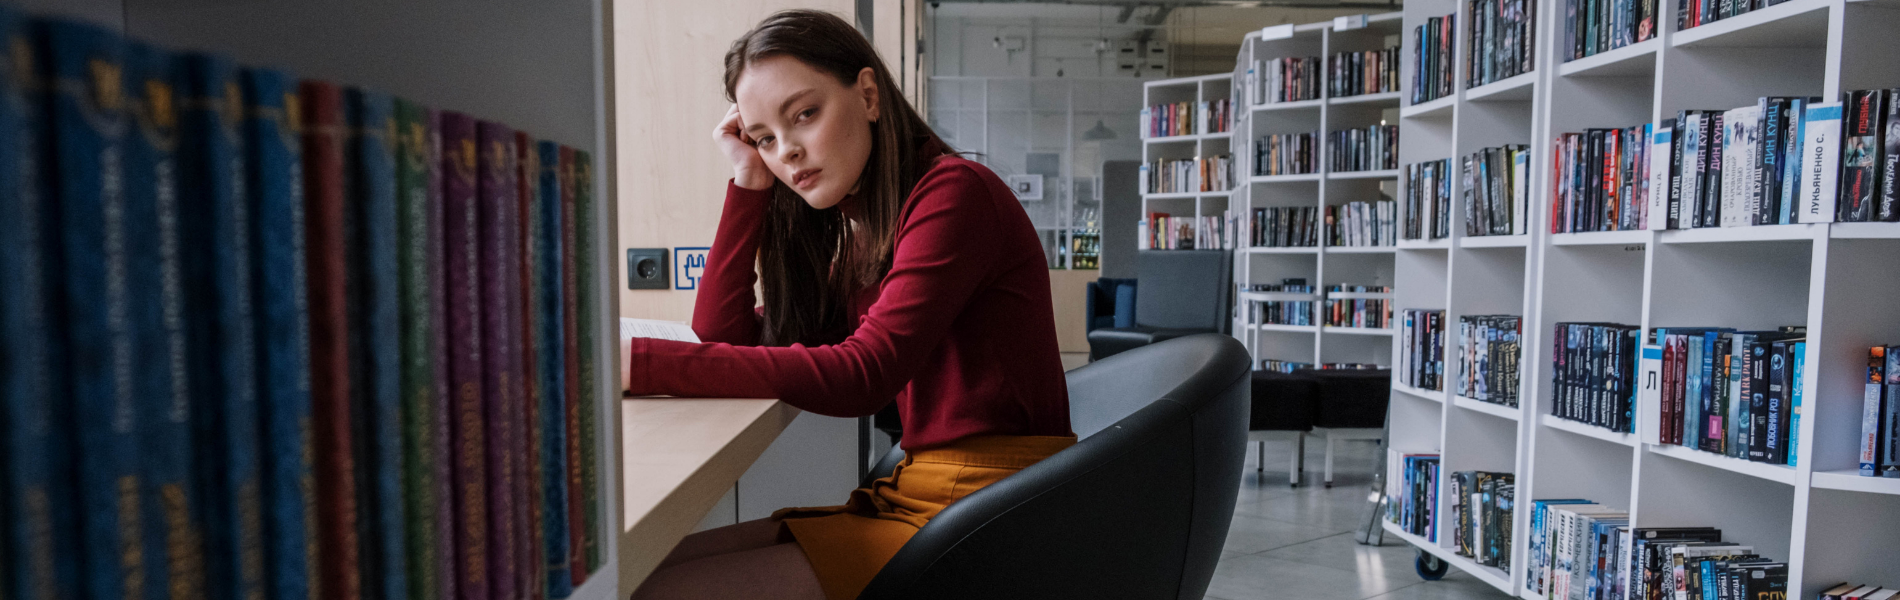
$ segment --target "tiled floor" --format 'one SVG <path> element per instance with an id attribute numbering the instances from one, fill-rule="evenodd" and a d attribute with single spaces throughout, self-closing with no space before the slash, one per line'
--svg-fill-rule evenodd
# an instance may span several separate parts
<path id="1" fill-rule="evenodd" d="M 1373 442 L 1341 442 L 1335 461 L 1335 485 L 1329 489 L 1322 486 L 1323 444 L 1309 439 L 1304 482 L 1300 488 L 1288 487 L 1286 468 L 1292 448 L 1291 442 L 1267 442 L 1265 475 L 1256 472 L 1257 447 L 1250 444 L 1236 512 L 1223 555 L 1207 593 L 1208 600 L 1360 600 L 1374 598 L 1384 600 L 1505 599 L 1509 596 L 1455 569 L 1441 581 L 1425 582 L 1414 571 L 1414 550 L 1394 536 L 1387 536 L 1382 547 L 1356 545 L 1353 530 L 1364 514 L 1378 447 Z"/>

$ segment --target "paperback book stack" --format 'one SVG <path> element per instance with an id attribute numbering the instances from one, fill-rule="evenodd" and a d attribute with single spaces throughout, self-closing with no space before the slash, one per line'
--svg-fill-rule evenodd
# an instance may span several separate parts
<path id="1" fill-rule="evenodd" d="M 1874 346 L 1869 349 L 1860 436 L 1859 474 L 1863 476 L 1900 478 L 1900 422 L 1900 346 Z"/>
<path id="2" fill-rule="evenodd" d="M 1323 363 L 1316 366 L 1311 363 L 1270 359 L 1262 359 L 1260 369 L 1270 371 L 1285 373 L 1292 373 L 1302 370 L 1375 370 L 1385 368 L 1377 364 L 1356 363 Z"/>
<path id="3" fill-rule="evenodd" d="M 1647 229 L 1652 184 L 1650 172 L 1651 128 L 1647 125 L 1619 129 L 1594 129 L 1578 133 L 1565 133 L 1553 142 L 1554 168 L 1552 181 L 1550 223 L 1552 233 L 1564 233 Z"/>
<path id="4" fill-rule="evenodd" d="M 1159 160 L 1143 164 L 1139 171 L 1143 191 L 1148 194 L 1226 191 L 1231 188 L 1232 175 L 1231 171 L 1232 161 L 1228 154 L 1198 159 Z"/>
<path id="5" fill-rule="evenodd" d="M 1255 142 L 1254 176 L 1270 176 L 1318 173 L 1320 134 L 1316 131 L 1310 133 L 1284 134 L 1263 136 Z"/>
<path id="6" fill-rule="evenodd" d="M 1448 159 L 1405 165 L 1405 221 L 1403 238 L 1408 240 L 1441 239 L 1450 237 L 1451 177 Z"/>
<path id="7" fill-rule="evenodd" d="M 1250 311 L 1249 322 L 1265 324 L 1308 326 L 1315 324 L 1315 308 L 1317 303 L 1313 300 L 1279 300 L 1257 300 L 1248 303 Z M 1317 298 L 1314 287 L 1299 280 L 1290 280 L 1286 284 L 1254 284 L 1250 291 L 1258 293 L 1305 295 L 1312 298 Z"/>
<path id="8" fill-rule="evenodd" d="M 1463 158 L 1463 196 L 1466 237 L 1528 234 L 1529 202 L 1529 154 L 1527 145 L 1510 145 L 1480 150 Z"/>
<path id="9" fill-rule="evenodd" d="M 1440 459 L 1439 453 L 1413 453 L 1388 449 L 1386 484 L 1388 488 L 1387 519 L 1397 525 L 1405 532 L 1422 537 L 1431 542 L 1437 542 L 1436 513 Z"/>
<path id="10" fill-rule="evenodd" d="M 1565 62 L 1594 55 L 1652 39 L 1658 34 L 1660 0 L 1565 0 L 1561 50 Z"/>
<path id="11" fill-rule="evenodd" d="M 1900 596 L 1900 588 L 1882 587 L 1875 585 L 1864 585 L 1853 583 L 1843 583 L 1820 593 L 1816 600 L 1891 600 Z"/>
<path id="12" fill-rule="evenodd" d="M 1317 57 L 1283 57 L 1269 60 L 1255 60 L 1251 70 L 1254 81 L 1251 98 L 1254 104 L 1269 104 L 1320 99 L 1322 81 L 1320 71 L 1321 59 Z"/>
<path id="13" fill-rule="evenodd" d="M 1636 326 L 1600 323 L 1557 323 L 1553 337 L 1552 416 L 1621 432 L 1633 432 L 1636 370 L 1636 337 L 1640 329 Z"/>
<path id="14" fill-rule="evenodd" d="M 1394 368 L 1402 384 L 1426 390 L 1442 390 L 1443 358 L 1444 310 L 1405 309 L 1400 315 L 1401 337 L 1399 352 Z"/>
<path id="15" fill-rule="evenodd" d="M 1371 202 L 1349 202 L 1343 205 L 1329 205 L 1325 207 L 1325 217 L 1328 230 L 1327 245 L 1335 247 L 1369 247 L 1394 246 L 1397 236 L 1396 203 L 1390 199 Z"/>
<path id="16" fill-rule="evenodd" d="M 1327 297 L 1324 315 L 1324 324 L 1329 327 L 1382 329 L 1390 327 L 1391 317 L 1390 286 L 1372 286 L 1336 284 L 1327 287 Z M 1373 294 L 1384 295 L 1383 297 L 1366 297 Z"/>
<path id="17" fill-rule="evenodd" d="M 14 51 L 0 77 L 0 324 L 0 470 L 6 492 L 0 562 L 7 598 L 447 598 L 563 598 L 603 564 L 598 367 L 602 362 L 595 183 L 590 154 L 464 114 L 437 110 L 379 92 L 236 65 L 220 56 L 170 52 L 91 25 L 25 19 L 0 6 L 0 35 Z"/>
<path id="18" fill-rule="evenodd" d="M 1346 172 L 1397 169 L 1399 130 L 1396 124 L 1335 131 L 1331 132 L 1328 140 L 1329 160 L 1329 169 L 1334 172 Z"/>
<path id="19" fill-rule="evenodd" d="M 1480 564 L 1509 572 L 1512 546 L 1512 524 L 1515 490 L 1513 474 L 1476 471 L 1459 471 L 1450 474 L 1447 492 L 1450 502 L 1453 545 L 1458 554 L 1475 559 Z"/>
<path id="20" fill-rule="evenodd" d="M 1251 247 L 1313 247 L 1319 245 L 1320 227 L 1317 207 L 1265 207 L 1252 209 L 1251 220 L 1241 228 L 1250 232 Z"/>
<path id="21" fill-rule="evenodd" d="M 1456 14 L 1440 17 L 1429 17 L 1426 23 L 1414 28 L 1413 39 L 1417 41 L 1412 50 L 1413 74 L 1411 103 L 1416 105 L 1452 95 L 1454 84 L 1454 47 Z"/>
<path id="22" fill-rule="evenodd" d="M 1328 89 L 1329 97 L 1339 98 L 1399 91 L 1399 67 L 1398 63 L 1399 47 L 1377 50 L 1335 53 L 1332 57 L 1329 68 Z"/>
<path id="23" fill-rule="evenodd" d="M 1469 32 L 1466 70 L 1467 88 L 1473 88 L 1529 72 L 1535 68 L 1536 28 L 1536 8 L 1539 3 L 1534 0 L 1466 0 L 1472 18 Z"/>
<path id="24" fill-rule="evenodd" d="M 1676 18 L 1678 31 L 1684 30 L 1786 2 L 1788 0 L 1677 0 L 1677 13 Z"/>
<path id="25" fill-rule="evenodd" d="M 1521 317 L 1512 315 L 1460 316 L 1459 339 L 1459 379 L 1455 390 L 1458 395 L 1476 400 L 1513 407 L 1518 407 Z"/>
<path id="26" fill-rule="evenodd" d="M 1145 138 L 1152 138 L 1209 134 L 1227 132 L 1233 119 L 1232 102 L 1224 99 L 1209 101 L 1188 101 L 1145 107 L 1140 114 L 1142 130 Z"/>
<path id="27" fill-rule="evenodd" d="M 1678 445 L 1754 462 L 1795 466 L 1805 365 L 1805 330 L 1799 327 L 1785 327 L 1772 331 L 1738 331 L 1722 328 L 1655 328 L 1643 350 L 1642 377 L 1660 382 L 1658 388 L 1642 390 L 1641 404 L 1659 424 L 1657 438 L 1649 443 Z"/>

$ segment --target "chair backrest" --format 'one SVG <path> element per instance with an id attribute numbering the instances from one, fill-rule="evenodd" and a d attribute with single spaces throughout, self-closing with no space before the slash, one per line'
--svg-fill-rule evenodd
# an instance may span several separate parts
<path id="1" fill-rule="evenodd" d="M 1068 373 L 1073 428 L 1081 440 L 1074 446 L 957 501 L 926 525 L 893 557 L 859 596 L 860 600 L 1000 598 L 1202 598 L 1218 562 L 1237 498 L 1246 436 L 1249 358 L 1243 346 L 1229 336 L 1207 334 L 1179 338 L 1125 352 Z"/>
<path id="2" fill-rule="evenodd" d="M 1229 320 L 1232 272 L 1232 253 L 1225 250 L 1149 250 L 1138 254 L 1137 323 L 1145 327 L 1172 329 L 1201 329 L 1226 333 Z"/>

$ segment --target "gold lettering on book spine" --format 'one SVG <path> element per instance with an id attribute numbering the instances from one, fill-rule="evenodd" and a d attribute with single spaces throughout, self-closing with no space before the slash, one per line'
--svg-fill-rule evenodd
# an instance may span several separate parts
<path id="1" fill-rule="evenodd" d="M 120 477 L 117 481 L 117 504 L 120 534 L 120 561 L 124 573 L 123 590 L 128 600 L 143 599 L 145 586 L 141 518 L 141 507 L 138 477 L 129 475 Z"/>
<path id="2" fill-rule="evenodd" d="M 169 600 L 193 600 L 202 597 L 204 569 L 202 554 L 199 550 L 202 546 L 201 534 L 191 522 L 188 496 L 180 484 L 170 483 L 160 487 L 158 491 L 164 520 L 167 573 L 167 585 L 166 596 Z"/>
<path id="3" fill-rule="evenodd" d="M 462 546 L 465 564 L 465 572 L 471 583 L 478 584 L 485 582 L 486 564 L 486 544 L 484 492 L 484 482 L 479 479 L 464 482 L 462 493 L 464 516 Z M 482 466 L 481 445 L 481 417 L 478 410 L 462 410 L 461 414 L 462 440 L 462 466 L 469 469 L 478 469 Z M 464 383 L 460 392 L 462 407 L 476 406 L 480 399 L 480 390 L 474 382 Z"/>

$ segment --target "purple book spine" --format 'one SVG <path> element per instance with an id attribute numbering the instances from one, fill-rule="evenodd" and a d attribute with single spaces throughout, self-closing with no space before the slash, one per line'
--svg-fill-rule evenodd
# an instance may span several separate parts
<path id="1" fill-rule="evenodd" d="M 487 422 L 489 567 L 492 598 L 509 598 L 517 593 L 516 531 L 513 525 L 514 499 L 511 488 L 517 484 L 515 431 L 521 419 L 515 365 L 515 345 L 520 330 L 515 304 L 519 259 L 515 240 L 519 230 L 516 173 L 518 169 L 514 131 L 502 125 L 482 121 L 477 127 L 479 158 L 480 267 L 479 271 L 482 302 L 483 362 L 484 366 L 483 403 Z"/>
<path id="2" fill-rule="evenodd" d="M 475 122 L 466 115 L 448 112 L 441 113 L 443 189 L 445 304 L 451 384 L 450 434 L 452 439 L 453 472 L 455 577 L 459 600 L 487 600 L 489 596 L 489 550 L 485 440 L 483 403 L 484 349 L 480 318 L 482 314 L 478 245 L 480 223 L 476 191 L 477 153 Z"/>
<path id="3" fill-rule="evenodd" d="M 444 258 L 443 152 L 440 112 L 426 108 L 425 114 L 428 192 L 427 259 L 430 318 L 432 364 L 436 386 L 429 439 L 435 446 L 431 455 L 444 458 L 430 465 L 434 472 L 435 498 L 453 507 L 454 498 L 452 448 L 449 433 L 453 410 L 447 352 L 449 340 L 446 324 L 446 298 Z M 457 596 L 456 512 L 452 510 L 436 510 L 436 538 L 439 598 L 418 600 L 456 600 Z"/>

